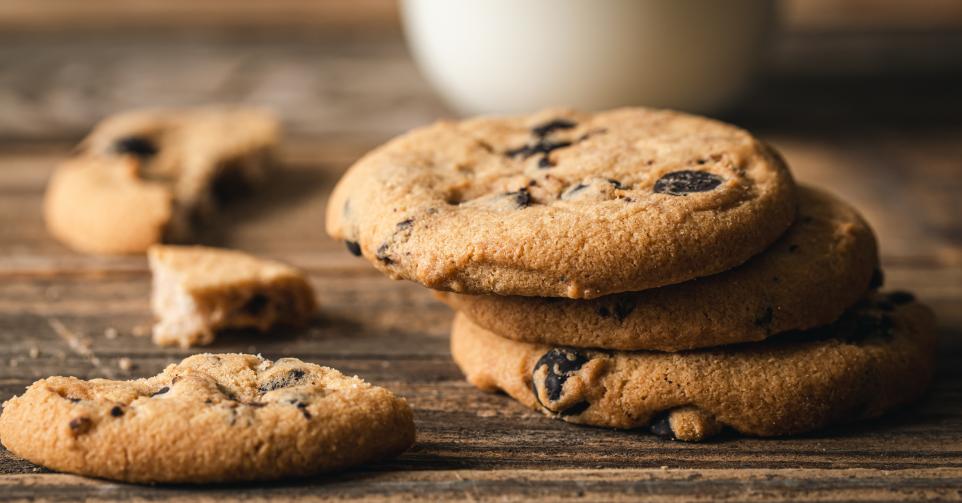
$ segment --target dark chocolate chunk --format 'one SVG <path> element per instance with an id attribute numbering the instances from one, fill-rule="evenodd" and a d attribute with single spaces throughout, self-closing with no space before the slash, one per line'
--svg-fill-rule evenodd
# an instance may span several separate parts
<path id="1" fill-rule="evenodd" d="M 414 219 L 413 218 L 409 218 L 399 222 L 398 222 L 396 226 L 396 230 L 403 230 L 412 227 Z"/>
<path id="2" fill-rule="evenodd" d="M 526 188 L 522 188 L 517 191 L 511 192 L 504 194 L 509 197 L 513 198 L 516 204 L 519 208 L 523 208 L 529 206 L 532 201 L 530 194 Z"/>
<path id="3" fill-rule="evenodd" d="M 157 154 L 158 148 L 154 142 L 148 138 L 140 136 L 129 136 L 118 139 L 114 142 L 113 147 L 114 152 L 118 154 L 127 154 L 136 156 L 142 158 L 149 158 Z"/>
<path id="4" fill-rule="evenodd" d="M 88 432 L 91 428 L 93 424 L 91 420 L 87 417 L 77 417 L 69 421 L 68 425 L 72 433 L 76 435 L 80 435 Z"/>
<path id="5" fill-rule="evenodd" d="M 553 401 L 558 400 L 561 396 L 564 384 L 570 374 L 579 370 L 589 359 L 585 354 L 575 349 L 555 348 L 550 350 L 539 359 L 534 367 L 533 372 L 537 373 L 542 366 L 546 366 L 546 375 L 543 382 L 533 382 L 534 387 L 543 386 L 548 398 Z M 535 395 L 540 402 L 540 395 L 535 388 Z"/>
<path id="6" fill-rule="evenodd" d="M 663 176 L 654 184 L 654 193 L 662 193 L 670 195 L 681 196 L 690 193 L 711 191 L 721 184 L 722 178 L 716 175 L 702 171 L 683 170 L 669 173 Z"/>
<path id="7" fill-rule="evenodd" d="M 347 250 L 352 254 L 359 257 L 362 255 L 360 246 L 358 242 L 349 240 L 345 242 Z"/>
<path id="8" fill-rule="evenodd" d="M 281 377 L 275 378 L 269 382 L 260 386 L 258 390 L 263 393 L 290 386 L 298 383 L 306 374 L 302 369 L 295 369 L 297 368 L 289 370 L 288 373 Z"/>
<path id="9" fill-rule="evenodd" d="M 170 388 L 168 386 L 164 386 L 157 391 L 151 394 L 150 396 L 152 397 L 164 394 L 168 392 L 169 392 Z"/>
<path id="10" fill-rule="evenodd" d="M 552 151 L 570 146 L 572 143 L 569 141 L 563 141 L 553 142 L 542 139 L 536 143 L 531 145 L 525 145 L 506 151 L 505 155 L 512 158 L 520 156 L 525 159 L 536 154 L 550 154 Z"/>
<path id="11" fill-rule="evenodd" d="M 114 406 L 110 411 L 111 416 L 115 417 L 119 417 L 124 415 L 124 413 L 123 409 L 119 406 Z"/>
<path id="12" fill-rule="evenodd" d="M 390 265 L 394 263 L 393 259 L 388 256 L 388 252 L 389 246 L 387 243 L 383 243 L 376 251 L 376 258 L 380 261 L 386 265 Z"/>
<path id="13" fill-rule="evenodd" d="M 580 414 L 586 410 L 591 404 L 585 400 L 563 410 L 559 412 L 559 415 L 564 416 L 571 416 Z"/>
<path id="14" fill-rule="evenodd" d="M 888 293 L 887 297 L 889 301 L 897 305 L 907 304 L 914 301 L 915 297 L 912 293 L 905 291 L 895 291 Z"/>
<path id="15" fill-rule="evenodd" d="M 245 313 L 255 316 L 263 312 L 264 308 L 266 308 L 269 303 L 269 299 L 267 296 L 260 293 L 256 293 L 249 298 L 240 309 Z"/>
<path id="16" fill-rule="evenodd" d="M 653 420 L 649 428 L 652 433 L 660 437 L 674 440 L 676 437 L 674 432 L 671 427 L 670 420 L 670 413 L 664 413 L 654 419 Z"/>
<path id="17" fill-rule="evenodd" d="M 538 164 L 539 169 L 545 169 L 550 168 L 554 166 L 554 164 L 551 160 L 548 155 L 544 155 L 539 159 Z"/>
<path id="18" fill-rule="evenodd" d="M 880 268 L 876 268 L 873 273 L 870 283 L 869 288 L 874 290 L 879 288 L 884 285 L 884 273 Z"/>
<path id="19" fill-rule="evenodd" d="M 531 131 L 535 136 L 542 137 L 546 136 L 555 130 L 566 129 L 571 129 L 577 126 L 574 122 L 564 119 L 555 119 L 553 120 L 534 127 Z"/>

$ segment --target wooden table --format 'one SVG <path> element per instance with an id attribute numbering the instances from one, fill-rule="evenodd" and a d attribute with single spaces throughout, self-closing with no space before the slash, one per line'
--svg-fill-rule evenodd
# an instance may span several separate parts
<path id="1" fill-rule="evenodd" d="M 234 247 L 286 260 L 309 270 L 323 309 L 310 329 L 267 337 L 250 334 L 223 335 L 209 351 L 261 352 L 268 357 L 293 356 L 355 373 L 404 395 L 415 408 L 418 444 L 400 458 L 340 474 L 308 480 L 236 487 L 150 487 L 119 484 L 48 472 L 0 449 L 0 500 L 40 497 L 56 499 L 153 499 L 308 497 L 391 499 L 437 498 L 695 500 L 896 500 L 922 498 L 962 499 L 962 228 L 959 198 L 962 194 L 962 40 L 958 33 L 885 35 L 869 32 L 791 33 L 778 44 L 772 68 L 757 93 L 727 118 L 752 129 L 785 152 L 799 180 L 826 187 L 857 204 L 879 233 L 888 286 L 913 290 L 939 314 L 941 345 L 937 381 L 920 404 L 879 420 L 786 439 L 723 438 L 703 445 L 664 441 L 647 434 L 575 426 L 543 417 L 502 396 L 479 392 L 465 382 L 449 356 L 447 337 L 451 313 L 420 286 L 386 279 L 323 234 L 325 198 L 342 171 L 364 151 L 398 132 L 446 113 L 409 61 L 396 29 L 370 30 L 187 30 L 173 34 L 157 27 L 119 27 L 113 30 L 45 30 L 43 36 L 14 29 L 0 32 L 0 400 L 20 392 L 34 380 L 51 374 L 127 378 L 150 375 L 196 351 L 157 348 L 139 334 L 149 325 L 149 277 L 143 257 L 92 257 L 72 253 L 46 235 L 41 218 L 41 200 L 47 176 L 81 134 L 102 114 L 137 105 L 243 101 L 271 104 L 282 114 L 290 130 L 278 176 L 264 195 L 231 208 L 204 233 L 204 243 Z M 135 366 L 123 370 L 124 357 Z"/>

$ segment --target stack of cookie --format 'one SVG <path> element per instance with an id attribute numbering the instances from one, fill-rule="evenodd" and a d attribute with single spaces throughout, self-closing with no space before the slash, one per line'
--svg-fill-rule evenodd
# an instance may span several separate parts
<path id="1" fill-rule="evenodd" d="M 933 316 L 908 293 L 879 294 L 881 275 L 873 232 L 853 208 L 826 192 L 795 184 L 785 163 L 774 150 L 737 127 L 702 118 L 666 111 L 632 108 L 592 114 L 552 109 L 524 117 L 442 122 L 405 134 L 361 159 L 339 182 L 328 205 L 327 231 L 393 278 L 409 279 L 443 292 L 439 297 L 459 311 L 454 323 L 451 352 L 470 382 L 485 390 L 502 390 L 524 404 L 570 422 L 619 428 L 649 427 L 654 433 L 690 441 L 706 439 L 727 427 L 747 435 L 767 436 L 800 433 L 833 423 L 875 416 L 920 395 L 931 379 L 934 347 Z"/>

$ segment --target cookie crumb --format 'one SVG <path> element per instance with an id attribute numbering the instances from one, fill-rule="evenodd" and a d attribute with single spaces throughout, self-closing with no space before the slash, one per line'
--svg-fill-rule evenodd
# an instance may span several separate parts
<path id="1" fill-rule="evenodd" d="M 118 330 L 113 327 L 109 327 L 105 329 L 104 333 L 104 337 L 110 340 L 116 339 L 118 336 Z"/>
<path id="2" fill-rule="evenodd" d="M 150 328 L 145 325 L 137 325 L 132 328 L 131 333 L 135 336 L 140 337 L 148 335 L 150 332 Z"/>
<path id="3" fill-rule="evenodd" d="M 35 359 L 39 357 L 40 353 L 39 349 L 35 347 L 31 347 L 29 350 L 29 354 L 30 358 Z"/>

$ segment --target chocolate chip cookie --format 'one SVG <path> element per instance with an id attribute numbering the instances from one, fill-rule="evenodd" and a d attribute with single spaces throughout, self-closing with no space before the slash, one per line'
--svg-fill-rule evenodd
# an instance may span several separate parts
<path id="1" fill-rule="evenodd" d="M 190 483 L 265 480 L 313 475 L 395 456 L 414 444 L 415 430 L 411 411 L 405 400 L 355 377 L 346 377 L 336 370 L 285 357 L 274 362 L 248 354 L 201 354 L 172 365 L 155 377 L 130 381 L 82 380 L 71 377 L 51 377 L 34 382 L 23 395 L 6 401 L 0 421 L 0 440 L 8 450 L 30 461 L 60 471 L 130 482 Z"/>
<path id="2" fill-rule="evenodd" d="M 141 253 L 156 242 L 188 240 L 193 223 L 210 215 L 217 204 L 253 187 L 264 176 L 278 139 L 279 127 L 275 118 L 263 110 L 237 107 L 205 107 L 194 109 L 159 109 L 132 111 L 104 119 L 79 146 L 76 153 L 56 170 L 49 183 L 45 199 L 45 218 L 48 229 L 54 237 L 78 251 L 103 254 Z"/>
<path id="3" fill-rule="evenodd" d="M 824 192 L 804 186 L 798 190 L 799 203 L 798 218 L 786 233 L 768 249 L 737 268 L 712 276 L 641 292 L 619 294 L 588 300 L 438 293 L 441 299 L 473 320 L 479 326 L 510 339 L 554 345 L 613 349 L 674 351 L 761 340 L 773 334 L 793 330 L 802 330 L 831 323 L 864 295 L 879 277 L 877 245 L 871 229 L 853 208 Z"/>
<path id="4" fill-rule="evenodd" d="M 933 375 L 935 342 L 933 313 L 907 293 L 895 293 L 868 297 L 832 325 L 811 331 L 788 333 L 760 342 L 679 353 L 602 351 L 524 343 L 502 338 L 472 323 L 467 317 L 458 314 L 452 333 L 452 354 L 469 381 L 483 390 L 503 390 L 523 404 L 568 422 L 617 428 L 650 428 L 654 433 L 685 441 L 701 441 L 728 427 L 744 435 L 767 436 L 795 434 L 839 423 L 874 417 L 921 395 Z"/>
<path id="5" fill-rule="evenodd" d="M 155 245 L 148 250 L 148 258 L 153 277 L 151 305 L 158 322 L 153 328 L 153 341 L 162 346 L 176 345 L 184 348 L 212 343 L 219 330 L 250 328 L 265 332 L 278 325 L 301 326 L 306 324 L 316 309 L 314 293 L 303 271 L 279 262 L 263 259 L 238 251 L 197 246 Z"/>
<path id="6" fill-rule="evenodd" d="M 674 112 L 627 107 L 595 114 L 551 109 L 527 116 L 504 118 L 485 117 L 461 122 L 442 121 L 398 137 L 359 160 L 338 183 L 327 207 L 327 232 L 392 277 L 417 281 L 430 288 L 467 293 L 582 298 L 658 287 L 724 271 L 740 264 L 772 243 L 794 220 L 796 205 L 795 189 L 790 173 L 778 154 L 743 130 L 720 122 Z"/>

